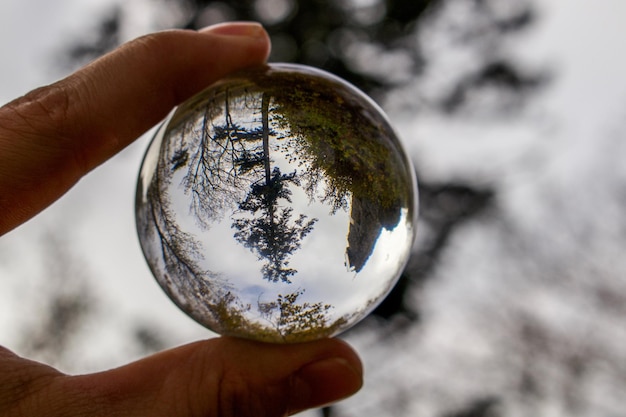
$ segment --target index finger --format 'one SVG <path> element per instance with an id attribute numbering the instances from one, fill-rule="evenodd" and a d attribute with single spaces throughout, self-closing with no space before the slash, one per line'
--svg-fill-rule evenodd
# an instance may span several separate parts
<path id="1" fill-rule="evenodd" d="M 264 62 L 269 52 L 269 37 L 260 25 L 253 23 L 235 23 L 211 27 L 199 32 L 178 30 L 166 31 L 148 35 L 126 44 L 59 82 L 36 90 L 0 108 L 0 222 L 0 236 L 36 214 L 64 193 L 85 174 L 123 148 L 165 116 L 171 108 L 189 96 L 229 73 L 245 67 Z"/>

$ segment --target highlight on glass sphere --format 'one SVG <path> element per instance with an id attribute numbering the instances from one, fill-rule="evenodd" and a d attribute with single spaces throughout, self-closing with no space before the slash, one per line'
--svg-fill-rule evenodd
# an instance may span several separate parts
<path id="1" fill-rule="evenodd" d="M 279 343 L 303 342 L 338 335 L 364 318 L 380 303 L 396 283 L 408 260 L 415 232 L 417 204 L 414 170 L 385 115 L 371 99 L 348 83 L 326 72 L 300 65 L 272 64 L 240 72 L 221 80 L 177 107 L 159 128 L 144 157 L 137 185 L 136 218 L 139 240 L 150 269 L 165 292 L 187 315 L 218 334 Z"/>

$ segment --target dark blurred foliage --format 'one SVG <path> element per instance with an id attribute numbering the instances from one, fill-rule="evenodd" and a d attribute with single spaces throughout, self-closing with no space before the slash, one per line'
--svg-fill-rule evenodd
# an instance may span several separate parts
<path id="1" fill-rule="evenodd" d="M 494 191 L 490 189 L 453 182 L 443 184 L 423 182 L 419 185 L 420 201 L 420 221 L 429 227 L 419 229 L 420 236 L 418 248 L 413 254 L 399 282 L 389 295 L 373 313 L 387 320 L 400 313 L 412 321 L 420 316 L 415 309 L 420 306 L 408 306 L 404 299 L 404 294 L 410 285 L 421 286 L 431 277 L 450 238 L 459 226 L 478 215 L 485 213 L 493 205 Z"/>
<path id="2" fill-rule="evenodd" d="M 487 211 L 493 202 L 494 191 L 489 189 L 457 183 L 447 183 L 439 184 L 422 182 L 419 187 L 420 199 L 420 221 L 429 225 L 426 229 L 419 229 L 421 243 L 410 259 L 405 271 L 401 276 L 398 283 L 383 302 L 378 306 L 372 315 L 388 320 L 400 315 L 411 322 L 419 318 L 418 306 L 409 306 L 405 299 L 405 294 L 410 286 L 422 286 L 431 276 L 439 261 L 440 256 L 457 227 L 475 216 Z"/>
<path id="3" fill-rule="evenodd" d="M 79 42 L 69 45 L 67 48 L 68 63 L 72 66 L 92 60 L 117 47 L 121 42 L 120 30 L 123 13 L 121 7 L 114 7 L 103 19 L 98 26 L 96 31 Z M 65 62 L 60 63 L 65 65 Z"/>
<path id="4" fill-rule="evenodd" d="M 182 28 L 195 29 L 208 25 L 230 20 L 251 20 L 263 22 L 271 37 L 273 46 L 270 61 L 300 63 L 324 69 L 351 82 L 376 99 L 380 99 L 418 77 L 429 63 L 420 46 L 418 30 L 422 23 L 434 18 L 449 4 L 462 3 L 471 9 L 467 24 L 460 28 L 452 25 L 450 29 L 459 44 L 484 50 L 480 65 L 459 69 L 459 76 L 453 89 L 442 93 L 436 104 L 443 112 L 455 112 L 470 104 L 475 94 L 496 89 L 503 95 L 522 96 L 542 85 L 546 77 L 541 71 L 523 68 L 498 46 L 508 37 L 528 28 L 536 19 L 534 10 L 527 0 L 498 2 L 490 0 L 310 0 L 251 0 L 229 1 L 193 0 L 160 0 L 154 2 L 154 7 L 177 11 L 174 25 Z M 67 52 L 69 63 L 84 63 L 110 50 L 119 44 L 125 15 L 122 6 L 116 6 L 102 20 L 92 36 L 88 36 L 68 47 Z"/>
<path id="5" fill-rule="evenodd" d="M 379 87 L 387 87 L 390 82 L 389 78 L 368 74 L 368 68 L 358 64 L 352 57 L 356 48 L 370 46 L 380 48 L 380 55 L 371 59 L 383 59 L 393 51 L 399 51 L 411 58 L 415 71 L 419 70 L 420 58 L 413 44 L 412 28 L 431 0 L 396 1 L 392 0 L 372 2 L 367 6 L 358 6 L 349 1 L 334 1 L 324 0 L 302 1 L 279 0 L 269 1 L 248 0 L 219 3 L 200 0 L 184 0 L 190 10 L 198 10 L 202 13 L 192 13 L 185 27 L 194 28 L 213 22 L 209 19 L 201 20 L 205 13 L 218 5 L 230 15 L 243 20 L 260 20 L 267 27 L 274 45 L 272 60 L 296 62 L 324 69 L 350 81 L 366 91 Z"/>
<path id="6" fill-rule="evenodd" d="M 501 414 L 496 410 L 499 402 L 497 398 L 491 397 L 486 397 L 484 398 L 479 398 L 475 400 L 470 404 L 461 410 L 445 414 L 444 417 L 499 417 Z"/>
<path id="7" fill-rule="evenodd" d="M 444 111 L 453 113 L 471 102 L 471 93 L 486 89 L 492 89 L 503 90 L 511 94 L 516 98 L 522 98 L 528 93 L 534 91 L 545 83 L 546 79 L 546 75 L 541 73 L 527 72 L 518 68 L 511 62 L 504 60 L 498 60 L 487 63 L 478 70 L 471 73 L 458 83 L 450 94 L 445 97 L 441 104 Z"/>
<path id="8" fill-rule="evenodd" d="M 154 323 L 137 323 L 134 328 L 133 337 L 135 343 L 138 347 L 139 352 L 143 354 L 149 354 L 167 348 L 168 345 L 167 338 L 159 328 L 154 326 Z"/>

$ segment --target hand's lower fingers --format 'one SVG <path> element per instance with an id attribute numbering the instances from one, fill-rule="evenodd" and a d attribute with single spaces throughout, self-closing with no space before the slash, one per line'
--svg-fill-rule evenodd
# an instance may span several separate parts
<path id="1" fill-rule="evenodd" d="M 221 338 L 192 344 L 158 354 L 118 369 L 99 374 L 67 379 L 65 383 L 67 392 L 76 392 L 76 387 L 80 388 L 82 399 L 75 397 L 74 402 L 82 405 L 85 415 L 98 416 L 97 411 L 88 408 L 96 403 L 103 416 L 119 415 L 132 416 L 224 417 L 229 416 L 245 417 L 282 416 L 330 403 L 352 394 L 360 388 L 362 381 L 362 367 L 356 353 L 344 343 L 333 339 L 298 345 L 271 345 L 229 338 Z"/>
<path id="2" fill-rule="evenodd" d="M 166 115 L 171 108 L 187 97 L 232 71 L 263 62 L 268 54 L 269 42 L 265 32 L 260 26 L 252 24 L 232 24 L 216 26 L 200 32 L 188 31 L 166 31 L 142 37 L 125 45 L 58 83 L 37 90 L 0 108 L 0 213 L 0 234 L 4 233 L 35 214 L 60 196 L 84 174 L 120 150 Z"/>

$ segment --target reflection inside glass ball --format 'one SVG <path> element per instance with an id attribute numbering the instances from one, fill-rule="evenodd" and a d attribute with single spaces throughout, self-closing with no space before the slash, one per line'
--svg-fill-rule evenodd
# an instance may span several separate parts
<path id="1" fill-rule="evenodd" d="M 221 80 L 175 109 L 157 132 L 144 157 L 137 186 L 136 215 L 140 243 L 153 274 L 170 298 L 192 318 L 217 333 L 271 342 L 299 342 L 337 335 L 357 323 L 378 305 L 395 284 L 408 259 L 415 231 L 416 195 L 413 169 L 391 127 L 379 108 L 360 91 L 328 73 L 299 65 L 274 64 L 245 71 Z"/>

